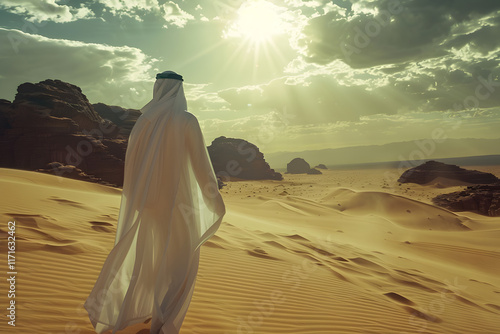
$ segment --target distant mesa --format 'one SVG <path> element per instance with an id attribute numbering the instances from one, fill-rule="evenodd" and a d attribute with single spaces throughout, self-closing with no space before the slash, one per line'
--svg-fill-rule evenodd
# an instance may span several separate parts
<path id="1" fill-rule="evenodd" d="M 323 164 L 318 164 L 318 165 L 313 168 L 322 169 L 329 169 Z"/>
<path id="2" fill-rule="evenodd" d="M 270 168 L 269 164 L 265 161 L 264 156 L 257 146 L 243 139 L 232 138 L 228 138 L 224 136 L 220 136 L 212 141 L 211 145 L 207 147 L 216 175 L 224 180 L 235 178 L 243 179 L 256 180 L 268 179 L 275 180 L 283 180 L 282 174 Z"/>
<path id="3" fill-rule="evenodd" d="M 290 161 L 287 165 L 287 173 L 294 174 L 308 173 L 311 169 L 310 165 L 302 158 L 294 158 L 294 159 Z"/>
<path id="4" fill-rule="evenodd" d="M 307 170 L 307 174 L 321 174 L 323 173 L 319 170 L 314 168 L 311 168 L 311 170 L 310 168 L 308 172 Z"/>
<path id="5" fill-rule="evenodd" d="M 304 174 L 302 173 L 311 174 L 322 174 L 322 172 L 316 168 L 322 168 L 326 169 L 326 166 L 321 164 L 315 167 L 315 168 L 311 168 L 309 164 L 302 158 L 295 158 L 287 164 L 287 172 L 285 173 L 294 174 Z"/>
<path id="6" fill-rule="evenodd" d="M 405 171 L 397 181 L 401 183 L 406 183 L 427 184 L 433 181 L 437 178 L 444 178 L 474 184 L 491 184 L 500 181 L 496 176 L 490 173 L 487 173 L 474 170 L 468 170 L 455 165 L 447 164 L 435 161 L 428 161 L 423 164 Z"/>
<path id="7" fill-rule="evenodd" d="M 481 214 L 488 216 L 493 216 L 497 217 L 500 216 L 500 181 L 499 183 L 484 185 L 476 185 L 467 187 L 464 191 L 455 192 L 436 196 L 432 201 L 436 205 L 443 207 L 452 211 L 476 211 Z"/>

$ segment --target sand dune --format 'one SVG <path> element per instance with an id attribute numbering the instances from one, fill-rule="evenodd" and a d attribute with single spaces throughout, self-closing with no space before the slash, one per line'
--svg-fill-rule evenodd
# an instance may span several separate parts
<path id="1" fill-rule="evenodd" d="M 232 181 L 222 191 L 228 211 L 217 234 L 202 246 L 199 272 L 193 298 L 181 333 L 235 334 L 244 333 L 468 333 L 495 334 L 500 326 L 500 219 L 480 216 L 473 213 L 456 214 L 431 205 L 429 197 L 456 188 L 443 189 L 434 185 L 387 185 L 380 170 L 363 171 L 325 171 L 323 175 L 284 175 L 285 181 Z M 0 168 L 1 204 L 2 263 L 6 264 L 5 244 L 8 220 L 16 220 L 16 260 L 18 276 L 16 283 L 17 327 L 14 331 L 3 320 L 0 326 L 1 333 L 93 333 L 92 327 L 82 306 L 113 243 L 120 198 L 119 189 L 32 172 Z M 148 333 L 149 323 L 133 326 L 119 333 Z M 0 280 L 3 302 L 8 288 L 5 280 Z"/>

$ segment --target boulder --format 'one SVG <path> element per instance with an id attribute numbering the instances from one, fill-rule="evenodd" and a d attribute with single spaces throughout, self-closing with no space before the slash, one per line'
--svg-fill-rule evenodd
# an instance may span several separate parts
<path id="1" fill-rule="evenodd" d="M 211 145 L 207 147 L 215 172 L 222 180 L 226 180 L 232 177 L 243 179 L 256 180 L 263 179 L 282 180 L 284 176 L 270 168 L 269 164 L 265 161 L 264 156 L 257 146 L 243 139 L 232 138 L 228 138 L 224 136 L 220 136 L 212 141 Z"/>
<path id="2" fill-rule="evenodd" d="M 399 183 L 409 183 L 426 184 L 438 178 L 442 178 L 475 184 L 490 184 L 500 181 L 494 174 L 460 168 L 459 166 L 447 164 L 435 161 L 428 161 L 423 164 L 405 171 L 398 180 Z"/>
<path id="3" fill-rule="evenodd" d="M 440 206 L 452 211 L 476 211 L 481 214 L 488 216 L 493 216 L 497 217 L 500 216 L 500 182 L 494 184 L 469 186 L 465 190 L 436 196 L 432 201 L 436 205 Z"/>
<path id="4" fill-rule="evenodd" d="M 307 174 L 322 174 L 322 172 L 314 168 L 311 168 L 308 172 L 307 170 Z"/>
<path id="5" fill-rule="evenodd" d="M 294 158 L 294 159 L 290 161 L 287 165 L 287 173 L 294 174 L 306 173 L 311 170 L 309 163 L 307 163 L 304 159 L 300 158 Z"/>
<path id="6" fill-rule="evenodd" d="M 323 164 L 318 164 L 318 165 L 313 168 L 324 169 L 329 169 Z"/>

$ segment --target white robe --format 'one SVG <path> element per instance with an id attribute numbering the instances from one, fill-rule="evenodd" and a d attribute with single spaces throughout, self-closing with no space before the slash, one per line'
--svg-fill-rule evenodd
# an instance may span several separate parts
<path id="1" fill-rule="evenodd" d="M 116 331 L 152 318 L 150 334 L 178 334 L 192 297 L 199 263 L 200 246 L 218 230 L 225 212 L 225 205 L 219 192 L 215 175 L 197 118 L 187 111 L 182 81 L 173 79 L 157 79 L 154 87 L 153 100 L 146 105 L 131 132 L 126 153 L 124 181 L 114 247 L 106 259 L 93 289 L 84 304 L 91 322 L 98 334 L 110 330 Z"/>

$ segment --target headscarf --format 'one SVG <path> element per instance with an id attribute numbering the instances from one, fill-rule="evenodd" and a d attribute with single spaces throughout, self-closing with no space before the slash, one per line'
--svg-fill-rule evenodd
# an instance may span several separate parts
<path id="1" fill-rule="evenodd" d="M 172 71 L 167 71 L 157 74 L 153 90 L 153 99 L 149 102 L 141 109 L 141 113 L 151 120 L 154 116 L 155 112 L 153 111 L 160 109 L 164 112 L 167 112 L 173 110 L 180 112 L 187 111 L 187 104 L 182 84 L 183 80 L 182 76 Z"/>
<path id="2" fill-rule="evenodd" d="M 217 181 L 197 118 L 188 111 L 181 76 L 174 72 L 168 71 L 158 74 L 154 87 L 152 100 L 141 109 L 141 114 L 131 132 L 126 153 L 124 181 L 114 247 L 106 260 L 96 283 L 84 306 L 87 310 L 92 323 L 98 334 L 113 328 L 113 332 L 152 317 L 151 333 L 177 333 L 181 326 L 192 296 L 198 266 L 200 246 L 218 230 L 225 212 L 225 206 L 218 189 Z"/>

